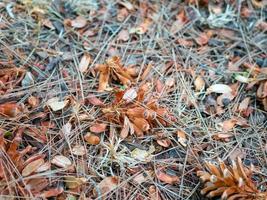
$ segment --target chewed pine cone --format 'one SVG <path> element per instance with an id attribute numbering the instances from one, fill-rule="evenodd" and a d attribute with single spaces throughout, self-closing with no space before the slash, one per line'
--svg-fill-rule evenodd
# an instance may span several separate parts
<path id="1" fill-rule="evenodd" d="M 201 190 L 201 194 L 206 196 L 210 198 L 217 197 L 221 197 L 222 200 L 267 200 L 267 192 L 262 192 L 258 190 L 256 185 L 251 178 L 253 170 L 253 165 L 249 168 L 244 166 L 241 159 L 237 157 L 237 161 L 232 161 L 232 165 L 228 166 L 220 159 L 218 166 L 210 162 L 206 162 L 205 165 L 206 171 L 197 171 L 197 176 L 199 176 L 201 180 L 205 183 L 204 189 Z"/>

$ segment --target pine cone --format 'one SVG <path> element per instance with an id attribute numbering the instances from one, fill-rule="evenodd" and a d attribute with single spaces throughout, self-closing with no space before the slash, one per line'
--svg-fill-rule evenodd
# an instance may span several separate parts
<path id="1" fill-rule="evenodd" d="M 201 194 L 211 198 L 221 196 L 221 200 L 267 200 L 267 193 L 260 192 L 257 188 L 255 184 L 252 180 L 251 177 L 253 169 L 253 165 L 250 168 L 244 167 L 240 158 L 238 158 L 237 161 L 232 161 L 232 166 L 228 166 L 221 160 L 219 160 L 219 166 L 214 165 L 210 162 L 205 162 L 207 171 L 197 171 L 197 176 L 199 176 L 202 181 L 205 182 L 205 187 L 201 190 Z"/>

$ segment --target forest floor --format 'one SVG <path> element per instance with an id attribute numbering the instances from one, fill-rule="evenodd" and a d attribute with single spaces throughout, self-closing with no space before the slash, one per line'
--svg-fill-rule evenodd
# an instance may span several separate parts
<path id="1" fill-rule="evenodd" d="M 253 0 L 224 2 L 224 1 L 191 0 L 183 1 L 130 1 L 58 0 L 23 0 L 13 1 L 5 0 L 0 3 L 0 199 L 66 199 L 70 200 L 87 199 L 148 199 L 155 200 L 174 199 L 206 199 L 202 190 L 204 186 L 197 172 L 208 170 L 212 174 L 219 176 L 215 171 L 204 168 L 207 162 L 217 163 L 220 159 L 230 168 L 235 166 L 230 161 L 241 160 L 246 169 L 253 163 L 252 180 L 256 187 L 253 191 L 267 191 L 267 9 L 265 1 Z"/>

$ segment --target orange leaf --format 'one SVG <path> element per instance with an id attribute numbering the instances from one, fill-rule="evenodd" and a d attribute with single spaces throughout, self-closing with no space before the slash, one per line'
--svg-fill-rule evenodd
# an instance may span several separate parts
<path id="1" fill-rule="evenodd" d="M 87 133 L 84 137 L 85 141 L 89 144 L 94 145 L 96 145 L 100 143 L 100 137 L 96 135 L 89 133 Z"/>
<path id="2" fill-rule="evenodd" d="M 149 124 L 145 119 L 141 118 L 133 118 L 133 120 L 132 120 L 135 125 L 141 130 L 144 131 L 148 131 L 150 129 L 150 125 Z"/>
<path id="3" fill-rule="evenodd" d="M 90 127 L 90 131 L 96 133 L 100 133 L 105 131 L 107 126 L 107 124 L 101 123 L 98 123 L 94 124 L 94 125 Z"/>
<path id="4" fill-rule="evenodd" d="M 203 78 L 201 77 L 203 76 L 197 76 L 197 77 L 194 82 L 195 87 L 196 91 L 200 91 L 205 88 L 205 82 Z"/>
<path id="5" fill-rule="evenodd" d="M 178 137 L 178 141 L 182 146 L 186 147 L 188 145 L 186 144 L 187 140 L 186 135 L 184 131 L 178 130 L 176 133 Z"/>
<path id="6" fill-rule="evenodd" d="M 163 182 L 166 183 L 171 184 L 178 183 L 179 179 L 177 176 L 172 176 L 165 173 L 160 170 L 159 169 L 156 173 L 156 175 L 157 179 L 158 179 Z"/>
<path id="7" fill-rule="evenodd" d="M 2 115 L 6 117 L 15 117 L 21 113 L 22 112 L 22 108 L 16 103 L 3 103 L 5 104 L 0 104 L 0 115 Z"/>
<path id="8" fill-rule="evenodd" d="M 98 65 L 98 69 L 100 72 L 99 80 L 99 84 L 98 91 L 101 92 L 105 90 L 106 90 L 107 86 L 108 86 L 108 84 L 110 73 L 109 67 L 105 65 Z"/>

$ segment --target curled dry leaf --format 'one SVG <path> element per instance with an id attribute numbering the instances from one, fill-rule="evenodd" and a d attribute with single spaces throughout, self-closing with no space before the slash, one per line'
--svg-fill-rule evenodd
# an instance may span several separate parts
<path id="1" fill-rule="evenodd" d="M 127 90 L 126 91 L 123 96 L 122 99 L 123 99 L 127 102 L 126 103 L 132 102 L 137 96 L 137 93 L 135 89 L 133 88 L 131 88 Z"/>
<path id="2" fill-rule="evenodd" d="M 205 87 L 205 82 L 202 76 L 197 76 L 194 82 L 195 87 L 196 91 L 200 91 L 204 89 Z"/>
<path id="3" fill-rule="evenodd" d="M 160 170 L 157 170 L 156 175 L 157 179 L 158 179 L 163 182 L 165 183 L 172 184 L 178 183 L 179 179 L 179 177 L 177 176 L 170 175 L 163 172 L 162 172 L 161 168 Z"/>
<path id="4" fill-rule="evenodd" d="M 96 197 L 98 193 L 97 191 L 100 191 L 101 195 L 101 196 L 108 193 L 117 188 L 117 187 L 119 183 L 119 177 L 115 176 L 110 176 L 112 177 L 107 177 L 102 180 L 97 186 L 98 187 L 94 189 L 93 192 L 95 195 Z"/>
<path id="5" fill-rule="evenodd" d="M 79 68 L 80 72 L 84 73 L 85 72 L 88 70 L 89 65 L 91 61 L 91 57 L 90 54 L 86 53 L 84 53 L 83 57 L 82 57 L 80 62 L 79 64 Z"/>
<path id="6" fill-rule="evenodd" d="M 72 176 L 66 176 L 68 177 L 64 177 L 64 180 L 66 184 L 67 188 L 72 189 L 74 189 L 86 183 L 87 179 L 83 177 L 79 178 Z"/>
<path id="7" fill-rule="evenodd" d="M 16 103 L 2 103 L 4 104 L 0 104 L 0 116 L 3 115 L 1 116 L 8 117 L 15 117 L 22 113 L 22 109 L 23 110 L 21 106 L 20 106 Z"/>
<path id="8" fill-rule="evenodd" d="M 58 155 L 54 157 L 51 161 L 51 163 L 59 167 L 63 168 L 67 168 L 71 166 L 72 164 L 71 159 L 70 161 L 67 157 L 60 155 Z"/>
<path id="9" fill-rule="evenodd" d="M 64 108 L 65 108 L 69 101 L 68 100 L 60 101 L 59 98 L 55 97 L 50 99 L 49 99 L 46 104 L 47 105 L 54 111 L 58 111 L 63 109 Z"/>
<path id="10" fill-rule="evenodd" d="M 76 17 L 75 19 L 71 20 L 71 24 L 70 25 L 75 28 L 83 28 L 85 25 L 86 27 L 87 21 L 84 17 L 80 16 Z"/>
<path id="11" fill-rule="evenodd" d="M 215 93 L 219 93 L 223 94 L 226 93 L 230 93 L 232 92 L 232 88 L 230 86 L 223 84 L 213 84 L 215 85 L 211 85 L 207 90 L 207 92 L 208 94 L 213 92 Z"/>
<path id="12" fill-rule="evenodd" d="M 22 171 L 22 176 L 28 176 L 34 172 L 40 167 L 44 164 L 44 159 L 42 158 L 35 160 L 31 162 L 27 165 L 26 165 Z"/>
<path id="13" fill-rule="evenodd" d="M 95 123 L 94 125 L 90 127 L 90 131 L 94 133 L 100 133 L 105 131 L 107 126 L 107 124 L 101 123 Z"/>
<path id="14" fill-rule="evenodd" d="M 84 146 L 80 145 L 77 145 L 72 148 L 72 152 L 73 154 L 78 156 L 82 156 L 86 154 L 86 150 Z"/>
<path id="15" fill-rule="evenodd" d="M 87 133 L 84 137 L 85 140 L 88 144 L 92 145 L 96 145 L 100 143 L 100 137 L 91 133 Z"/>
<path id="16" fill-rule="evenodd" d="M 186 135 L 184 131 L 178 130 L 176 133 L 178 137 L 178 141 L 182 146 L 186 147 L 187 145 L 187 140 Z"/>

